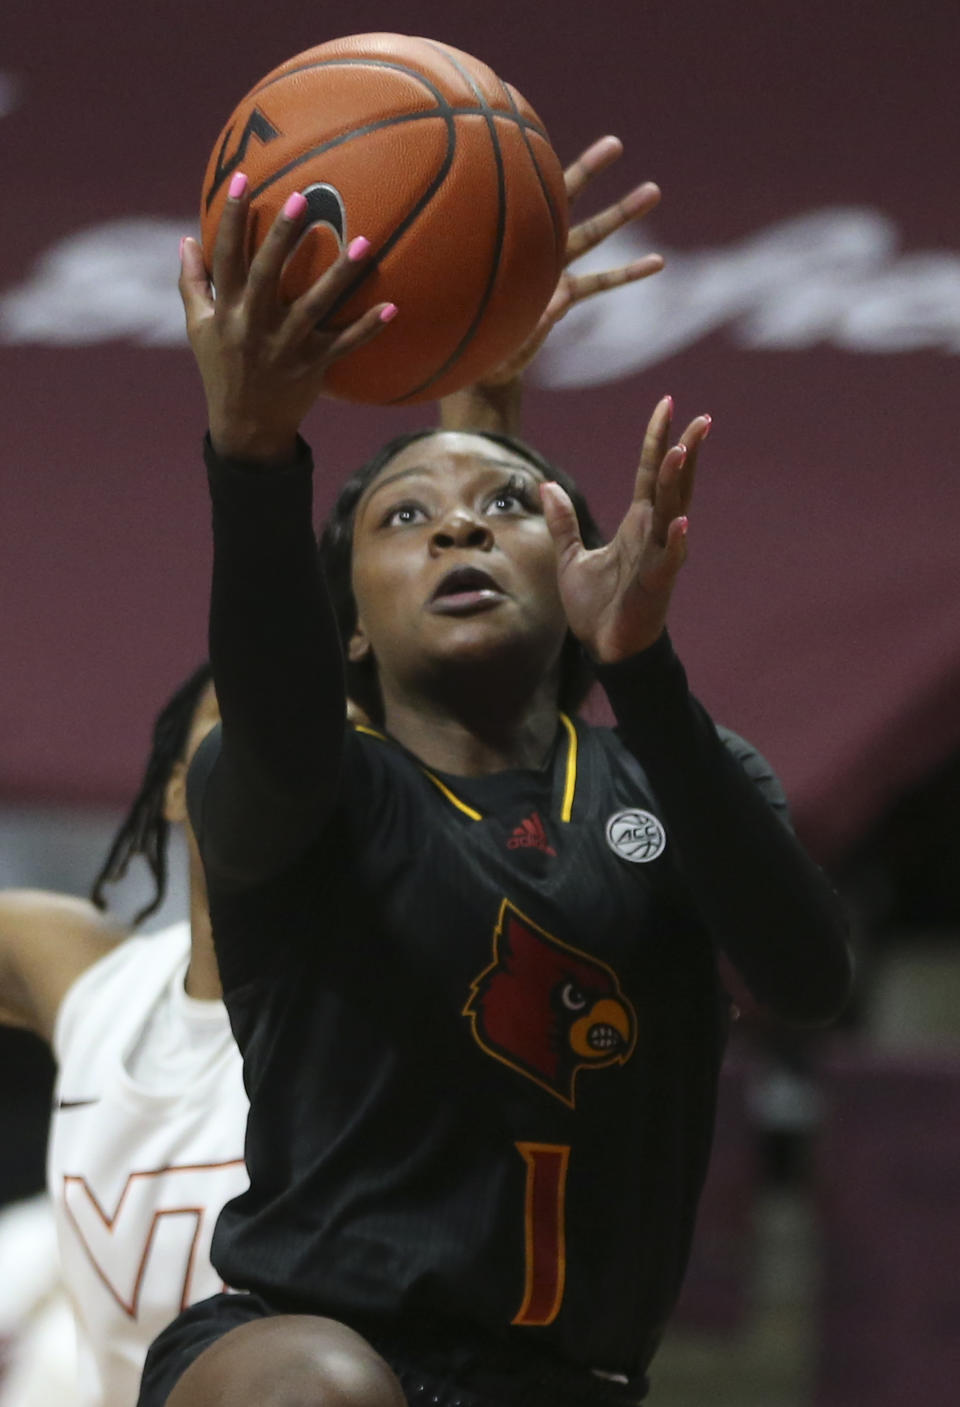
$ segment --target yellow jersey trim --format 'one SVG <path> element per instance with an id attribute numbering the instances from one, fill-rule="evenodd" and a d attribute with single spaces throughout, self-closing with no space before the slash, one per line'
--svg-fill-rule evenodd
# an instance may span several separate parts
<path id="1" fill-rule="evenodd" d="M 560 712 L 560 718 L 568 733 L 568 745 L 566 762 L 565 783 L 560 818 L 562 822 L 569 823 L 572 813 L 572 809 L 576 786 L 578 751 L 578 741 L 575 727 L 570 718 L 564 713 Z"/>
<path id="2" fill-rule="evenodd" d="M 451 804 L 475 822 L 483 819 L 482 814 L 457 797 L 441 780 L 426 768 L 421 768 L 424 774 L 438 789 Z"/>
<path id="3" fill-rule="evenodd" d="M 565 767 L 565 781 L 560 813 L 562 823 L 570 823 L 576 787 L 578 759 L 578 742 L 575 726 L 567 714 L 560 712 L 559 717 L 567 733 L 568 743 Z M 435 774 L 421 766 L 424 774 L 454 807 L 474 821 L 482 820 L 484 815 L 457 797 Z M 369 726 L 357 723 L 353 725 L 356 732 L 366 734 L 385 742 L 391 741 L 385 734 Z"/>

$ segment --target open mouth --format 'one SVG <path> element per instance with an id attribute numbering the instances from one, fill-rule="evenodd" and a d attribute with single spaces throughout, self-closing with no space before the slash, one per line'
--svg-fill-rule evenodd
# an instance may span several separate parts
<path id="1" fill-rule="evenodd" d="M 491 607 L 505 599 L 505 594 L 493 577 L 478 567 L 456 567 L 444 575 L 430 599 L 430 608 L 441 613 L 453 614 Z"/>

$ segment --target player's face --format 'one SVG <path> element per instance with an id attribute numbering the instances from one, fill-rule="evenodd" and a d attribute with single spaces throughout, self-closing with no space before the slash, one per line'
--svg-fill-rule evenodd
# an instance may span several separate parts
<path id="1" fill-rule="evenodd" d="M 406 446 L 384 468 L 362 496 L 354 522 L 353 583 L 359 626 L 349 649 L 356 660 L 372 649 L 383 688 L 435 669 L 438 663 L 486 663 L 492 668 L 532 667 L 545 675 L 556 663 L 567 631 L 557 588 L 555 550 L 539 505 L 540 474 L 528 461 L 478 435 L 444 431 Z"/>

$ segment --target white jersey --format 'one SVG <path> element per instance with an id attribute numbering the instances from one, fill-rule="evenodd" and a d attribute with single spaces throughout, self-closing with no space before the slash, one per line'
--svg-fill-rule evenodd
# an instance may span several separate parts
<path id="1" fill-rule="evenodd" d="M 239 1057 L 222 1003 L 190 1000 L 182 988 L 189 956 L 189 927 L 185 922 L 159 933 L 129 938 L 85 971 L 69 989 L 57 1015 L 53 1040 L 58 1072 L 48 1156 L 48 1184 L 54 1207 L 65 1284 L 75 1312 L 84 1407 L 135 1407 L 144 1357 L 151 1341 L 185 1306 L 226 1288 L 208 1260 L 212 1231 L 222 1205 L 247 1187 L 243 1153 L 247 1108 Z"/>
<path id="2" fill-rule="evenodd" d="M 77 1388 L 75 1324 L 62 1285 L 55 1225 L 49 1201 L 44 1195 L 10 1205 L 0 1212 L 0 1407 L 79 1407 L 80 1401 Z"/>

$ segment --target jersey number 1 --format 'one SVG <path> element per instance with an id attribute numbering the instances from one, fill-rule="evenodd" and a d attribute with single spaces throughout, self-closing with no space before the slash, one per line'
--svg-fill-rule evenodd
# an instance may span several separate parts
<path id="1" fill-rule="evenodd" d="M 523 1302 L 512 1322 L 517 1325 L 544 1326 L 553 1322 L 559 1311 L 564 1291 L 566 1262 L 565 1257 L 565 1191 L 570 1146 L 527 1142 L 518 1142 L 516 1146 L 526 1165 L 525 1214 L 525 1288 Z"/>

